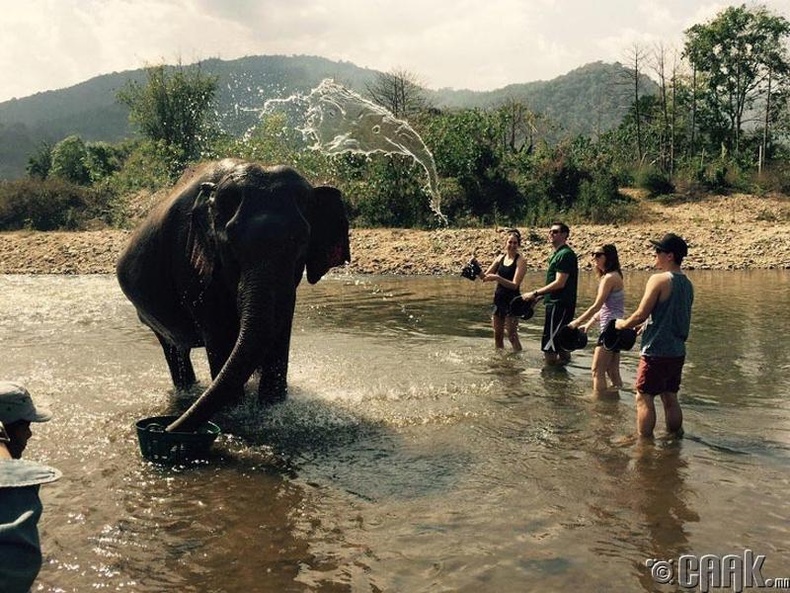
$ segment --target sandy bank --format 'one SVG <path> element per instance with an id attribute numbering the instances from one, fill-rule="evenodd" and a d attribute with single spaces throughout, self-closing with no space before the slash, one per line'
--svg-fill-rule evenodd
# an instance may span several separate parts
<path id="1" fill-rule="evenodd" d="M 653 260 L 648 241 L 670 231 L 683 235 L 690 244 L 690 252 L 685 264 L 689 269 L 790 269 L 790 200 L 785 197 L 734 196 L 706 198 L 700 201 L 670 206 L 645 203 L 644 222 L 620 226 L 604 225 L 571 225 L 570 245 L 580 254 L 585 254 L 598 244 L 610 242 L 617 244 L 624 269 L 649 269 Z M 480 229 L 443 229 L 428 231 L 397 229 L 353 229 L 351 235 L 352 262 L 347 271 L 360 274 L 402 274 L 435 275 L 458 274 L 462 265 L 474 254 L 484 264 L 501 252 L 504 241 L 503 229 L 484 228 Z M 0 274 L 113 274 L 115 262 L 129 235 L 129 231 L 100 230 L 85 232 L 18 232 L 0 233 Z M 525 240 L 521 250 L 531 269 L 543 269 L 549 252 L 545 228 L 520 229 Z"/>

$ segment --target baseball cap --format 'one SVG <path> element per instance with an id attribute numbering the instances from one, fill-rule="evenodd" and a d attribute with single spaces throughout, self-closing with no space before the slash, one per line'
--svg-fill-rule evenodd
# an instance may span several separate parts
<path id="1" fill-rule="evenodd" d="M 52 419 L 52 414 L 50 410 L 42 406 L 36 406 L 26 388 L 19 384 L 7 381 L 0 381 L 0 422 L 9 424 L 21 420 L 25 420 L 31 422 L 44 422 Z"/>
<path id="2" fill-rule="evenodd" d="M 673 253 L 680 257 L 685 257 L 688 252 L 688 246 L 684 239 L 673 233 L 668 233 L 659 241 L 650 240 L 650 243 L 656 248 L 662 251 Z"/>

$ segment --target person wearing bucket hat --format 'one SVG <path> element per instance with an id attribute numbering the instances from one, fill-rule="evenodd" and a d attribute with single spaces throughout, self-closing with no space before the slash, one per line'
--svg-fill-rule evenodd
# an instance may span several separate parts
<path id="1" fill-rule="evenodd" d="M 616 246 L 612 243 L 596 246 L 590 253 L 591 260 L 598 279 L 596 298 L 590 307 L 567 325 L 572 328 L 577 328 L 586 333 L 592 323 L 598 320 L 601 332 L 594 350 L 591 369 L 594 395 L 598 397 L 617 396 L 623 384 L 620 373 L 620 348 L 605 348 L 603 341 L 603 331 L 609 321 L 624 316 L 625 291 L 623 275 Z"/>
<path id="2" fill-rule="evenodd" d="M 35 404 L 26 388 L 15 382 L 0 381 L 0 590 L 4 593 L 28 593 L 41 568 L 42 560 L 38 529 L 38 522 L 43 509 L 39 494 L 39 485 L 57 480 L 62 476 L 59 470 L 31 461 L 20 459 L 32 434 L 30 427 L 31 422 L 44 422 L 51 419 L 52 413 L 43 406 Z"/>
<path id="3" fill-rule="evenodd" d="M 655 397 L 660 396 L 664 408 L 666 428 L 669 433 L 681 435 L 683 418 L 678 396 L 686 353 L 686 342 L 689 334 L 694 293 L 692 284 L 681 268 L 682 262 L 688 253 L 688 245 L 683 238 L 673 233 L 668 233 L 659 240 L 650 241 L 655 251 L 655 267 L 660 271 L 649 277 L 640 304 L 632 315 L 625 319 L 616 319 L 615 330 L 633 329 L 642 324 L 640 357 L 635 385 L 636 389 L 637 429 L 640 436 L 652 437 L 656 422 Z"/>
<path id="4" fill-rule="evenodd" d="M 547 365 L 566 364 L 570 361 L 570 352 L 562 349 L 555 342 L 557 335 L 561 328 L 574 318 L 577 296 L 578 272 L 578 260 L 576 254 L 567 243 L 570 231 L 569 227 L 563 222 L 555 221 L 550 226 L 548 238 L 554 250 L 549 259 L 545 285 L 529 293 L 524 294 L 524 299 L 533 302 L 543 296 L 545 307 L 544 327 L 541 342 L 541 348 L 544 353 L 544 359 Z"/>
<path id="5" fill-rule="evenodd" d="M 518 334 L 518 326 L 519 316 L 511 314 L 511 304 L 514 299 L 520 296 L 519 288 L 526 271 L 526 262 L 519 252 L 519 248 L 521 244 L 521 235 L 517 229 L 509 229 L 505 249 L 505 253 L 495 259 L 483 276 L 483 282 L 496 282 L 492 315 L 492 324 L 494 332 L 495 348 L 503 349 L 505 332 L 514 351 L 520 351 L 522 348 Z"/>

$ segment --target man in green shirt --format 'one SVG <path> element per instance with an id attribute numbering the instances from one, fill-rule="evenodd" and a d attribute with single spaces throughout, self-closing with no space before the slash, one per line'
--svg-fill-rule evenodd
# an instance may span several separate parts
<path id="1" fill-rule="evenodd" d="M 553 222 L 550 227 L 548 238 L 554 250 L 549 260 L 545 285 L 524 296 L 526 300 L 534 300 L 543 295 L 545 307 L 545 319 L 541 346 L 547 364 L 567 364 L 570 360 L 570 353 L 557 347 L 554 342 L 559 330 L 574 318 L 577 297 L 578 275 L 578 260 L 576 254 L 567 244 L 570 231 L 568 226 L 562 222 Z"/>

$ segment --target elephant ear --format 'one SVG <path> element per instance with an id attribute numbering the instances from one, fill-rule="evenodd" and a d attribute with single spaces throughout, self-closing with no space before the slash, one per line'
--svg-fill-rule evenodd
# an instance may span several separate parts
<path id="1" fill-rule="evenodd" d="M 311 203 L 307 217 L 311 227 L 311 235 L 306 264 L 308 282 L 313 285 L 320 280 L 331 267 L 340 266 L 350 261 L 349 225 L 340 190 L 330 186 L 320 186 L 314 188 Z"/>
<path id="2" fill-rule="evenodd" d="M 216 252 L 211 223 L 209 208 L 210 199 L 217 186 L 213 183 L 205 182 L 200 185 L 200 189 L 192 207 L 189 243 L 190 249 L 190 263 L 193 269 L 198 272 L 199 277 L 207 279 L 213 274 Z"/>

